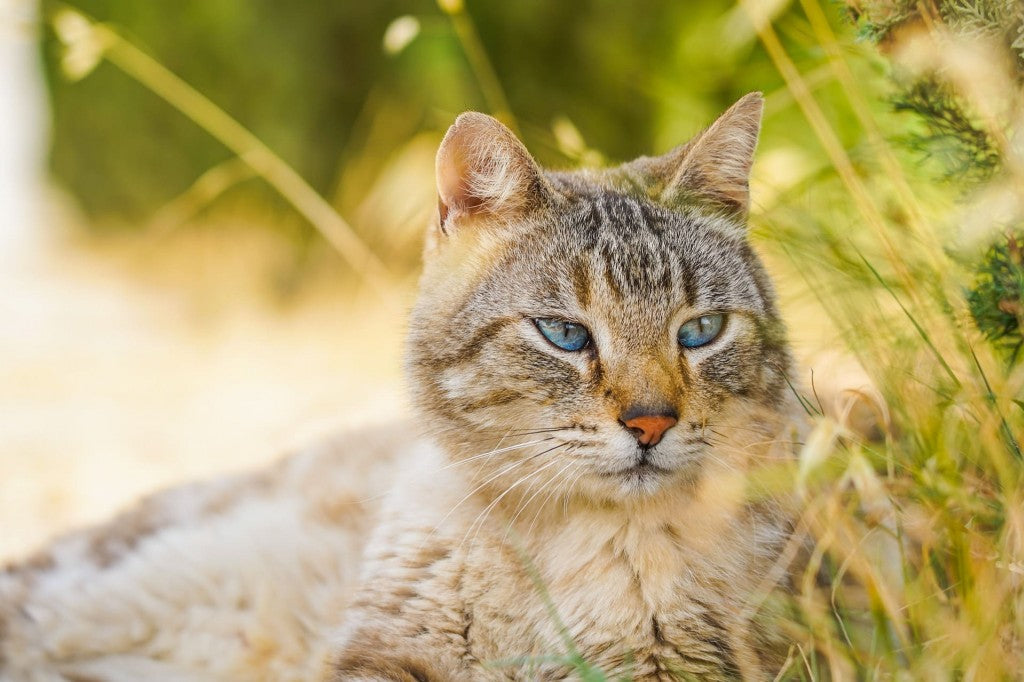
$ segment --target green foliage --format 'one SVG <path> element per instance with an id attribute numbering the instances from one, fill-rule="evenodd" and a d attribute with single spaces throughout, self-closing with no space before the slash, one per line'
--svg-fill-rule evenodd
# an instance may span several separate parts
<path id="1" fill-rule="evenodd" d="M 895 34 L 904 27 L 916 25 L 941 24 L 955 34 L 967 37 L 989 39 L 1001 45 L 1014 56 L 1018 70 L 1024 75 L 1024 5 L 1018 0 L 935 0 L 926 3 L 915 0 L 882 0 L 868 3 L 849 3 L 848 11 L 858 26 L 858 36 L 882 44 L 896 39 Z"/>
<path id="2" fill-rule="evenodd" d="M 895 110 L 915 114 L 920 128 L 902 136 L 902 143 L 933 162 L 939 176 L 953 187 L 965 199 L 1005 169 L 1006 161 L 991 132 L 977 123 L 970 106 L 938 72 L 909 78 L 897 74 L 897 94 L 892 98 Z M 868 9 L 851 9 L 861 36 L 883 45 L 899 40 L 899 31 L 907 27 L 938 26 L 962 39 L 983 40 L 1003 51 L 1015 70 L 1018 85 L 1024 82 L 1024 4 L 1018 0 L 941 0 L 927 4 L 908 0 L 868 4 Z M 1019 360 L 1022 341 L 1020 325 L 1022 287 L 1019 243 L 1012 235 L 993 244 L 976 268 L 976 281 L 968 296 L 970 311 L 984 336 L 1005 351 L 1011 364 Z"/>
<path id="3" fill-rule="evenodd" d="M 903 140 L 911 148 L 939 164 L 941 176 L 957 181 L 964 190 L 988 180 L 1001 166 L 1000 155 L 989 134 L 978 125 L 969 105 L 936 74 L 909 77 L 896 71 L 896 93 L 892 99 L 897 111 L 916 114 L 924 131 L 909 133 Z M 987 41 L 1006 54 L 1016 71 L 1018 79 L 1024 81 L 1024 4 L 1016 0 L 939 0 L 925 4 L 914 0 L 889 0 L 865 5 L 850 3 L 849 11 L 857 26 L 859 36 L 885 48 L 899 42 L 902 30 L 935 26 L 965 39 Z"/>
<path id="4" fill-rule="evenodd" d="M 355 213 L 368 183 L 419 131 L 441 132 L 463 109 L 493 110 L 448 16 L 430 0 L 385 0 L 369 3 L 283 3 L 264 0 L 241 4 L 229 0 L 133 1 L 129 0 L 77 0 L 70 4 L 99 21 L 107 22 L 253 132 L 347 216 Z M 542 162 L 557 165 L 573 163 L 550 128 L 554 120 L 570 120 L 588 144 L 613 158 L 628 158 L 679 143 L 744 92 L 780 81 L 761 52 L 750 50 L 749 39 L 724 46 L 705 28 L 721 19 L 722 5 L 715 0 L 644 0 L 628 7 L 612 0 L 560 3 L 538 0 L 504 3 L 470 1 L 466 6 L 524 138 Z M 175 110 L 107 63 L 86 79 L 70 83 L 61 76 L 59 43 L 47 32 L 43 44 L 53 113 L 52 169 L 97 225 L 139 229 L 154 212 L 189 188 L 202 173 L 231 158 L 227 150 Z M 385 29 L 395 18 L 413 15 L 422 27 L 419 36 L 395 56 L 381 48 Z M 282 207 L 258 182 L 247 182 L 226 196 L 236 205 L 257 200 L 258 207 Z M 59 6 L 54 0 L 45 0 L 44 13 Z"/>
<path id="5" fill-rule="evenodd" d="M 367 3 L 319 3 L 299 5 L 261 0 L 241 4 L 227 0 L 184 0 L 180 2 L 126 2 L 122 0 L 84 0 L 74 5 L 95 18 L 123 28 L 129 36 L 202 92 L 212 94 L 220 106 L 244 123 L 321 189 L 330 186 L 348 123 L 354 120 L 374 80 L 379 78 L 386 59 L 379 48 L 379 37 L 399 4 L 396 0 Z M 229 158 L 226 150 L 164 102 L 109 65 L 101 65 L 93 75 L 80 82 L 68 83 L 59 75 L 59 49 L 51 33 L 46 35 L 44 47 L 53 113 L 51 164 L 54 173 L 72 192 L 87 213 L 103 223 L 111 220 L 134 225 L 187 188 L 203 170 Z M 53 9 L 57 3 L 44 2 L 44 13 Z"/>
<path id="6" fill-rule="evenodd" d="M 897 112 L 908 112 L 916 115 L 923 130 L 910 132 L 902 139 L 908 147 L 937 162 L 939 175 L 945 180 L 955 182 L 960 191 L 966 191 L 990 179 L 1001 167 L 1002 159 L 989 134 L 971 119 L 963 102 L 949 87 L 934 78 L 922 78 L 904 87 L 893 97 L 893 104 Z"/>
<path id="7" fill-rule="evenodd" d="M 1024 342 L 1024 264 L 1024 234 L 1018 232 L 1007 236 L 989 249 L 979 266 L 975 284 L 968 294 L 968 301 L 972 315 L 979 328 L 987 338 L 1005 351 L 1011 363 L 1019 359 Z"/>

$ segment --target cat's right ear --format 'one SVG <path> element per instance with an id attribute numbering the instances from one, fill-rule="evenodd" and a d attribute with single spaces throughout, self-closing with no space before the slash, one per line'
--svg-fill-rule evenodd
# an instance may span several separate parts
<path id="1" fill-rule="evenodd" d="M 709 127 L 688 142 L 659 157 L 643 157 L 623 167 L 637 176 L 651 198 L 671 208 L 700 204 L 745 221 L 749 205 L 749 177 L 760 129 L 764 105 L 763 95 L 757 91 L 739 99 Z"/>
<path id="2" fill-rule="evenodd" d="M 439 230 L 446 235 L 479 219 L 507 224 L 543 204 L 547 189 L 541 170 L 522 144 L 510 130 L 496 119 L 481 113 L 469 112 L 460 115 L 444 137 L 436 158 Z"/>

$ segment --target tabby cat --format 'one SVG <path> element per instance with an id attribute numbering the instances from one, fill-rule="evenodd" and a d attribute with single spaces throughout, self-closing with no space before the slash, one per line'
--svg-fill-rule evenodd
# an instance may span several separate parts
<path id="1" fill-rule="evenodd" d="M 356 434 L 288 458 L 271 471 L 161 493 L 103 527 L 73 534 L 0 576 L 0 679 L 5 681 L 262 680 L 462 681 L 580 679 L 587 666 L 616 679 L 772 679 L 779 670 L 779 636 L 757 616 L 767 594 L 787 577 L 782 552 L 792 533 L 784 501 L 754 490 L 750 470 L 790 458 L 799 411 L 786 379 L 791 360 L 770 284 L 745 235 L 749 176 L 764 100 L 756 92 L 746 96 L 690 142 L 666 154 L 599 171 L 542 171 L 508 128 L 484 114 L 463 113 L 449 130 L 437 155 L 438 214 L 427 234 L 421 292 L 410 323 L 407 366 L 422 438 L 400 423 L 383 434 Z"/>

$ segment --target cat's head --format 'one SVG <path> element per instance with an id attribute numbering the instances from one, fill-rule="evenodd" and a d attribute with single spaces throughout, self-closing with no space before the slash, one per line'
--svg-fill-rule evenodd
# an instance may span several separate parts
<path id="1" fill-rule="evenodd" d="M 660 157 L 645 157 L 608 170 L 567 173 L 542 171 L 512 132 L 493 118 L 477 113 L 462 114 L 447 133 L 437 156 L 438 215 L 428 234 L 421 292 L 412 318 L 408 358 L 408 375 L 423 422 L 474 481 L 497 490 L 576 492 L 608 499 L 643 496 L 692 483 L 712 461 L 738 469 L 749 452 L 730 435 L 750 433 L 747 443 L 767 439 L 763 417 L 788 410 L 788 353 L 771 286 L 747 240 L 748 177 L 760 126 L 763 98 L 757 93 L 745 96 L 696 138 Z"/>

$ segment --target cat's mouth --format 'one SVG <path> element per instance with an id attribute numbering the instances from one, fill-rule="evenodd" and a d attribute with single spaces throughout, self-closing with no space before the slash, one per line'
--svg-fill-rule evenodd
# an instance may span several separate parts
<path id="1" fill-rule="evenodd" d="M 650 459 L 642 458 L 634 464 L 611 472 L 602 472 L 602 475 L 609 478 L 624 478 L 647 477 L 664 475 L 668 475 L 674 473 L 670 469 L 656 465 Z"/>

